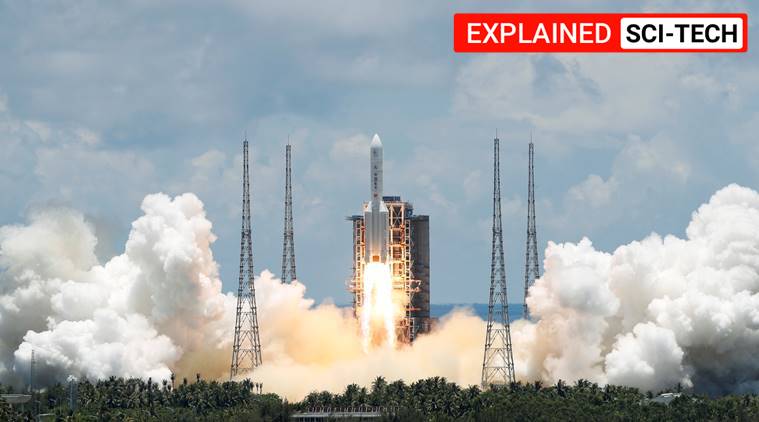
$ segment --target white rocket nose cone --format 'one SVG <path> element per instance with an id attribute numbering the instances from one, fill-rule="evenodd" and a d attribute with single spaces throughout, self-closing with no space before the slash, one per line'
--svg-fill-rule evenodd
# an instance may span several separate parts
<path id="1" fill-rule="evenodd" d="M 370 147 L 371 146 L 372 148 L 377 147 L 381 147 L 382 145 L 380 138 L 378 135 L 379 134 L 375 134 L 372 139 Z"/>

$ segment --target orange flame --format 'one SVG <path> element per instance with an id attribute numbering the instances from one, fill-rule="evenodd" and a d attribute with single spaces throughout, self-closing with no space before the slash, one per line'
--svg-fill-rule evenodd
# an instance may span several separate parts
<path id="1" fill-rule="evenodd" d="M 394 349 L 396 340 L 395 327 L 395 307 L 393 299 L 392 277 L 388 263 L 366 263 L 364 274 L 363 306 L 360 311 L 360 318 L 364 352 L 368 351 L 371 346 L 384 346 Z"/>

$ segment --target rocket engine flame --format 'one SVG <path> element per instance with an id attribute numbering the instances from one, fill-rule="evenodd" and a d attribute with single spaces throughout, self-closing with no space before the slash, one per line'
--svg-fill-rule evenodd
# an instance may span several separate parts
<path id="1" fill-rule="evenodd" d="M 392 292 L 392 278 L 389 265 L 381 263 L 368 263 L 365 268 L 364 279 L 363 305 L 360 316 L 364 351 L 368 352 L 370 346 L 384 345 L 391 349 L 395 347 L 395 309 Z"/>

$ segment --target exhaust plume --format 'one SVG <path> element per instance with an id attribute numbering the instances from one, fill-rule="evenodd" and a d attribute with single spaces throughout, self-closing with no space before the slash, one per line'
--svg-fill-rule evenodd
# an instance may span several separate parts
<path id="1" fill-rule="evenodd" d="M 235 296 L 223 293 L 210 245 L 216 240 L 199 199 L 190 193 L 172 199 L 163 194 L 147 195 L 142 204 L 143 215 L 134 222 L 123 253 L 100 265 L 93 251 L 97 243 L 93 227 L 77 211 L 55 208 L 32 213 L 26 225 L 0 227 L 0 346 L 1 382 L 26 385 L 32 348 L 36 352 L 38 385 L 67 380 L 69 376 L 96 378 L 114 376 L 168 379 L 171 373 L 191 377 L 198 371 L 206 378 L 228 378 L 235 307 Z M 298 282 L 284 284 L 267 270 L 255 280 L 264 364 L 252 377 L 265 383 L 267 389 L 296 400 L 311 391 L 324 388 L 339 390 L 349 382 L 367 383 L 380 375 L 411 380 L 437 373 L 459 381 L 476 382 L 482 320 L 462 311 L 440 323 L 448 346 L 442 348 L 426 339 L 402 350 L 377 349 L 368 355 L 363 350 L 360 324 L 349 310 L 327 303 L 316 306 L 305 295 L 305 286 Z M 302 382 L 292 383 L 285 374 L 302 377 Z M 386 306 L 387 298 L 378 301 Z"/>
<path id="2" fill-rule="evenodd" d="M 227 366 L 216 356 L 229 349 L 231 321 L 228 310 L 235 300 L 232 296 L 221 294 L 221 284 L 210 247 L 215 238 L 200 201 L 190 193 L 172 199 L 162 194 L 148 195 L 142 203 L 143 216 L 134 221 L 123 253 L 100 266 L 93 250 L 97 242 L 93 229 L 78 212 L 65 209 L 47 209 L 32 214 L 27 226 L 6 226 L 0 229 L 0 318 L 2 381 L 20 383 L 27 378 L 31 349 L 35 350 L 40 384 L 56 380 L 63 381 L 70 375 L 94 378 L 117 376 L 167 379 L 172 371 L 182 374 L 193 374 L 196 362 L 205 361 L 204 373 L 220 375 Z"/>
<path id="3" fill-rule="evenodd" d="M 582 378 L 601 383 L 623 384 L 654 391 L 679 384 L 712 394 L 759 391 L 759 361 L 755 352 L 759 343 L 759 192 L 732 184 L 720 190 L 693 214 L 684 239 L 654 234 L 607 253 L 594 249 L 590 240 L 560 244 L 549 242 L 545 255 L 545 273 L 530 290 L 527 301 L 536 323 L 519 320 L 511 324 L 517 380 L 572 381 Z M 192 193 L 172 198 L 159 194 L 147 196 L 142 205 L 143 215 L 134 222 L 123 253 L 100 265 L 94 253 L 97 240 L 90 224 L 76 211 L 56 208 L 32 212 L 26 225 L 0 227 L 0 381 L 24 384 L 32 347 L 38 362 L 39 384 L 72 376 L 98 378 L 112 375 L 164 379 L 174 370 L 179 376 L 201 372 L 205 378 L 228 377 L 235 299 L 223 293 L 210 246 L 215 239 L 201 203 Z M 266 270 L 255 281 L 259 310 L 263 363 L 252 376 L 269 390 L 294 401 L 315 390 L 341 391 L 349 382 L 368 386 L 376 376 L 409 381 L 439 375 L 463 385 L 479 384 L 485 323 L 465 309 L 443 317 L 432 332 L 396 349 L 373 348 L 364 353 L 361 323 L 347 310 L 328 303 L 315 305 L 300 282 L 284 284 Z M 484 297 L 488 283 L 482 282 Z"/>
<path id="4" fill-rule="evenodd" d="M 712 394 L 758 391 L 759 361 L 755 352 L 759 339 L 759 193 L 737 185 L 730 185 L 717 192 L 693 214 L 684 239 L 670 235 L 663 237 L 654 233 L 644 239 L 619 247 L 611 254 L 595 250 L 587 238 L 576 244 L 549 242 L 545 255 L 545 273 L 530 290 L 527 302 L 533 315 L 540 320 L 535 324 L 517 325 L 514 336 L 517 371 L 523 379 L 541 379 L 550 382 L 583 378 L 600 383 L 627 385 L 654 391 L 679 385 Z"/>
<path id="5" fill-rule="evenodd" d="M 395 329 L 399 306 L 394 304 L 392 278 L 389 265 L 382 263 L 368 263 L 365 268 L 363 283 L 364 287 L 363 306 L 359 308 L 363 349 L 367 353 L 370 347 L 383 345 L 391 349 L 395 347 L 396 334 Z"/>
<path id="6" fill-rule="evenodd" d="M 432 376 L 442 376 L 466 385 L 478 383 L 485 326 L 484 321 L 463 309 L 457 310 L 443 318 L 436 330 L 429 335 L 419 337 L 412 345 L 395 348 L 377 347 L 364 351 L 360 322 L 355 319 L 350 309 L 340 308 L 328 303 L 315 306 L 313 300 L 304 297 L 305 288 L 301 283 L 283 284 L 268 271 L 264 271 L 256 281 L 263 352 L 263 364 L 254 371 L 253 378 L 264 383 L 264 390 L 275 392 L 291 400 L 299 400 L 312 391 L 342 391 L 346 385 L 353 383 L 367 386 L 379 375 L 391 380 L 402 379 L 408 382 Z"/>

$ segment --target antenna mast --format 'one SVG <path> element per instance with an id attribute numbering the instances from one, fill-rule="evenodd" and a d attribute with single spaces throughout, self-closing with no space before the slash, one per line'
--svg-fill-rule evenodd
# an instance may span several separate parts
<path id="1" fill-rule="evenodd" d="M 281 275 L 283 283 L 290 283 L 297 279 L 296 272 L 295 253 L 293 227 L 292 202 L 292 192 L 291 175 L 292 171 L 291 164 L 291 146 L 288 138 L 288 143 L 286 147 L 286 164 L 285 187 L 284 225 L 283 238 L 282 266 Z"/>
<path id="2" fill-rule="evenodd" d="M 531 134 L 529 146 L 528 181 L 528 205 L 527 230 L 525 260 L 525 273 L 524 296 L 525 300 L 523 308 L 523 315 L 524 319 L 530 319 L 530 313 L 526 301 L 529 289 L 540 276 L 539 261 L 537 248 L 535 210 L 534 183 L 534 147 Z"/>
<path id="3" fill-rule="evenodd" d="M 233 378 L 239 374 L 249 373 L 261 364 L 261 352 L 256 307 L 252 250 L 248 155 L 248 143 L 246 135 L 243 145 L 243 186 L 241 244 L 239 275 L 235 328 L 230 378 Z"/>
<path id="4" fill-rule="evenodd" d="M 35 363 L 36 365 L 34 349 L 31 350 L 30 371 L 30 383 L 29 381 L 30 387 L 30 393 L 33 394 L 34 392 L 34 381 Z"/>
<path id="5" fill-rule="evenodd" d="M 486 388 L 494 384 L 507 384 L 515 382 L 514 369 L 510 331 L 503 245 L 501 209 L 499 149 L 499 140 L 496 136 L 494 140 L 494 184 L 493 193 L 491 273 L 487 329 L 482 372 L 482 387 Z"/>

